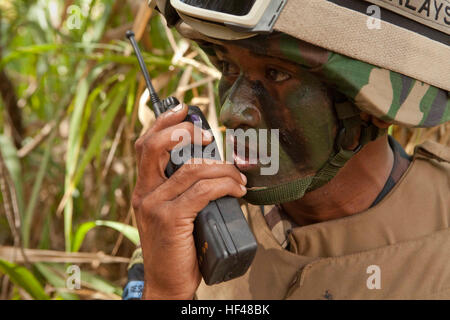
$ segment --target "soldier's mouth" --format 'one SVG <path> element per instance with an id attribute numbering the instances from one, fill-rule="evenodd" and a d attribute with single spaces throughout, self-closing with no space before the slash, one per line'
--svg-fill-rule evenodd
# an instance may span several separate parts
<path id="1" fill-rule="evenodd" d="M 251 145 L 251 147 L 247 141 L 245 144 L 240 143 L 239 139 L 236 139 L 232 134 L 226 138 L 229 140 L 229 145 L 233 145 L 233 162 L 240 171 L 247 171 L 256 167 L 258 167 L 258 158 L 257 145 Z"/>

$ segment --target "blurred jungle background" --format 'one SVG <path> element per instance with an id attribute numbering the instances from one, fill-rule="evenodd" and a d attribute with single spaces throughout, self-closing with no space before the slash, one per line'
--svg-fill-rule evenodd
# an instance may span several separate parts
<path id="1" fill-rule="evenodd" d="M 130 45 L 124 37 L 126 30 L 133 29 L 142 49 L 156 88 L 163 97 L 173 95 L 188 103 L 200 106 L 208 116 L 210 123 L 219 130 L 216 113 L 216 81 L 221 76 L 196 44 L 184 40 L 172 30 L 168 29 L 158 15 L 147 7 L 147 0 L 0 0 L 0 289 L 0 299 L 120 299 L 126 279 L 128 261 L 138 240 L 130 199 L 136 176 L 133 141 L 155 120 L 145 103 L 144 83 Z M 429 129 L 410 129 L 391 127 L 390 132 L 411 154 L 415 145 L 430 138 L 448 146 L 450 142 L 450 129 L 448 125 Z M 81 271 L 81 289 L 73 288 L 67 284 L 76 270 L 77 265 Z"/>

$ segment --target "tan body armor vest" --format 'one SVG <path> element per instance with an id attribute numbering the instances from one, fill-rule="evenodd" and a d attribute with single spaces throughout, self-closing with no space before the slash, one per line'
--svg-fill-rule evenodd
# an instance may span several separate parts
<path id="1" fill-rule="evenodd" d="M 359 214 L 335 220 L 294 228 L 289 236 L 291 247 L 290 251 L 282 248 L 268 227 L 259 207 L 248 205 L 246 215 L 259 245 L 255 260 L 246 274 L 240 278 L 214 286 L 207 286 L 202 282 L 196 294 L 197 299 L 450 299 L 450 149 L 433 142 L 427 142 L 416 148 L 413 161 L 398 183 L 377 205 Z"/>

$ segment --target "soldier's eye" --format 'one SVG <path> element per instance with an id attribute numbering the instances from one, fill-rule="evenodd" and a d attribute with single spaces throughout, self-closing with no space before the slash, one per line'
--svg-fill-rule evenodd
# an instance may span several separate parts
<path id="1" fill-rule="evenodd" d="M 239 67 L 234 64 L 227 61 L 221 61 L 222 67 L 222 71 L 223 75 L 228 76 L 234 76 L 239 75 L 240 72 Z"/>
<path id="2" fill-rule="evenodd" d="M 283 71 L 272 68 L 267 68 L 266 73 L 266 78 L 272 81 L 276 82 L 280 82 L 285 81 L 291 78 L 291 75 Z"/>

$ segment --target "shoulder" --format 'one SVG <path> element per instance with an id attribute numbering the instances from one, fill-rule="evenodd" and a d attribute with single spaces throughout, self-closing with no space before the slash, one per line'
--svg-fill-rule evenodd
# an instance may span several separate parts
<path id="1" fill-rule="evenodd" d="M 430 140 L 428 140 L 423 143 L 417 146 L 416 147 L 414 153 L 414 158 L 426 159 L 435 160 L 439 162 L 450 163 L 450 147 L 446 146 Z"/>
<path id="2" fill-rule="evenodd" d="M 450 187 L 450 147 L 443 145 L 433 141 L 429 141 L 429 140 L 415 147 L 413 158 L 415 160 L 413 161 L 419 163 L 420 171 L 424 171 L 424 174 L 429 175 L 432 183 L 440 181 L 447 185 L 447 192 Z"/>

